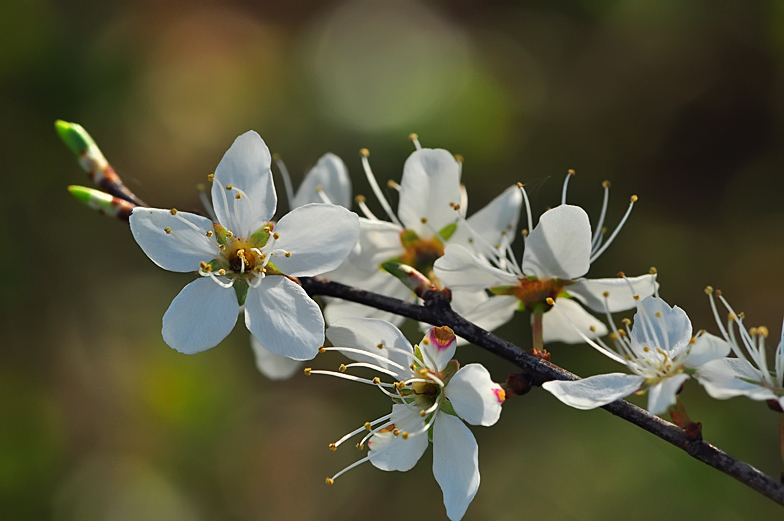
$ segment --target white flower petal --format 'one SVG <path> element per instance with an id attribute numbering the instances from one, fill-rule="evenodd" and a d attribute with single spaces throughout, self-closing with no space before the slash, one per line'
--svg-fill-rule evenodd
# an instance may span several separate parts
<path id="1" fill-rule="evenodd" d="M 249 131 L 239 136 L 222 158 L 214 173 L 214 180 L 211 192 L 214 210 L 220 224 L 236 233 L 242 234 L 255 232 L 271 220 L 275 212 L 277 200 L 270 167 L 271 155 L 265 143 L 255 131 Z M 226 191 L 226 185 L 231 185 L 243 191 L 247 196 L 250 206 L 247 222 L 234 222 L 234 197 L 237 191 Z"/>
<path id="2" fill-rule="evenodd" d="M 360 218 L 359 244 L 359 248 L 351 253 L 349 260 L 355 267 L 365 272 L 378 270 L 381 263 L 400 256 L 405 252 L 399 236 L 403 230 L 398 225 L 384 221 L 377 221 Z"/>
<path id="3" fill-rule="evenodd" d="M 777 399 L 776 395 L 770 390 L 762 386 L 743 380 L 762 381 L 762 374 L 747 361 L 736 358 L 725 358 L 705 363 L 697 369 L 694 376 L 703 386 L 708 394 L 715 399 L 726 399 L 743 395 L 755 400 Z"/>
<path id="4" fill-rule="evenodd" d="M 292 201 L 294 208 L 310 203 L 320 203 L 324 202 L 318 192 L 319 186 L 331 203 L 350 209 L 352 188 L 350 178 L 346 167 L 342 160 L 334 154 L 328 153 L 320 158 L 315 166 L 309 171 L 300 185 Z"/>
<path id="5" fill-rule="evenodd" d="M 589 313 L 573 300 L 566 298 L 557 299 L 558 309 L 553 308 L 543 314 L 543 338 L 545 343 L 556 342 L 561 342 L 574 344 L 584 342 L 575 327 L 590 339 L 607 335 L 608 330 L 605 324 Z M 567 315 L 568 319 L 562 315 Z"/>
<path id="6" fill-rule="evenodd" d="M 537 224 L 526 239 L 522 267 L 525 274 L 545 279 L 550 278 L 558 278 L 566 280 L 576 279 L 584 275 L 590 267 L 591 235 L 590 221 L 586 212 L 580 207 L 568 205 L 561 205 L 544 213 Z"/>
<path id="7" fill-rule="evenodd" d="M 469 424 L 487 426 L 495 424 L 500 417 L 502 404 L 505 398 L 504 392 L 500 386 L 494 382 L 486 368 L 480 364 L 473 363 L 465 366 L 458 370 L 446 386 L 444 391 L 445 395 L 450 401 L 456 413 Z"/>
<path id="8" fill-rule="evenodd" d="M 690 346 L 689 354 L 685 362 L 686 367 L 696 368 L 701 366 L 708 362 L 726 357 L 731 352 L 731 346 L 723 339 L 707 332 L 696 339 L 696 342 Z"/>
<path id="9" fill-rule="evenodd" d="M 457 244 L 470 249 L 479 248 L 478 252 L 483 252 L 480 240 L 474 238 L 474 234 L 479 234 L 482 240 L 491 245 L 499 244 L 504 233 L 513 238 L 517 226 L 522 203 L 522 195 L 517 185 L 508 188 L 483 208 L 467 219 L 468 227 L 464 222 L 459 223 L 456 231 L 449 240 L 449 244 Z"/>
<path id="10" fill-rule="evenodd" d="M 138 207 L 133 210 L 130 219 L 130 226 L 133 237 L 148 257 L 161 268 L 177 272 L 194 272 L 199 270 L 200 262 L 207 262 L 218 256 L 220 252 L 216 241 L 207 237 L 206 233 L 213 230 L 212 222 L 208 219 L 188 212 L 178 212 L 176 217 L 168 210 Z M 189 226 L 178 217 L 182 218 L 195 225 L 198 231 Z M 170 228 L 171 234 L 165 233 L 165 228 Z"/>
<path id="11" fill-rule="evenodd" d="M 236 323 L 239 310 L 236 294 L 232 288 L 223 288 L 207 277 L 190 282 L 175 298 L 164 315 L 162 333 L 164 340 L 169 346 L 182 353 L 192 354 L 212 348 L 222 341 L 231 331 Z"/>
<path id="12" fill-rule="evenodd" d="M 268 276 L 255 288 L 248 289 L 245 305 L 245 316 L 246 326 L 265 348 L 273 353 L 296 360 L 308 360 L 314 358 L 324 341 L 324 321 L 319 307 L 299 285 L 282 276 Z"/>
<path id="13" fill-rule="evenodd" d="M 646 346 L 652 348 L 658 347 L 671 353 L 678 353 L 687 347 L 692 337 L 692 326 L 690 320 L 685 312 L 677 306 L 671 307 L 662 299 L 650 296 L 640 302 L 640 310 L 635 314 L 630 335 L 630 340 L 633 346 Z"/>
<path id="14" fill-rule="evenodd" d="M 326 333 L 327 338 L 335 347 L 348 347 L 370 352 L 376 355 L 381 355 L 404 369 L 402 369 L 377 358 L 350 352 L 343 353 L 349 358 L 356 361 L 370 363 L 395 372 L 401 381 L 410 375 L 409 367 L 413 360 L 413 347 L 399 329 L 392 324 L 383 320 L 368 318 L 347 318 L 331 324 Z M 389 350 L 389 347 L 405 351 L 411 355 Z"/>
<path id="15" fill-rule="evenodd" d="M 276 255 L 272 261 L 279 270 L 289 276 L 312 276 L 336 269 L 349 254 L 357 241 L 359 230 L 358 215 L 340 206 L 325 204 L 309 204 L 296 208 L 282 217 L 273 230 L 280 235 L 272 248 L 288 251 L 292 256 Z"/>
<path id="16" fill-rule="evenodd" d="M 460 169 L 456 160 L 448 151 L 441 149 L 420 149 L 411 154 L 405 163 L 399 195 L 398 217 L 406 228 L 415 231 L 422 239 L 434 236 L 432 230 L 439 231 L 444 227 L 457 221 L 457 213 L 449 203 L 459 204 L 461 200 L 460 185 Z M 427 224 L 422 223 L 422 219 L 426 220 Z"/>
<path id="17" fill-rule="evenodd" d="M 331 324 L 344 318 L 359 317 L 382 319 L 399 326 L 406 318 L 365 305 L 339 299 L 334 299 L 327 304 L 324 311 L 327 322 Z M 400 299 L 406 302 L 415 302 L 417 298 L 412 291 L 402 284 L 393 276 L 386 272 L 377 271 L 364 283 L 360 280 L 356 283 L 342 279 L 334 279 L 348 284 L 359 286 L 363 289 L 391 297 Z"/>
<path id="18" fill-rule="evenodd" d="M 272 380 L 287 380 L 294 376 L 302 366 L 302 362 L 296 361 L 289 358 L 275 354 L 264 348 L 254 336 L 250 335 L 251 346 L 255 355 L 256 366 L 263 375 Z"/>
<path id="19" fill-rule="evenodd" d="M 387 471 L 399 471 L 404 472 L 413 468 L 428 446 L 428 437 L 426 432 L 405 439 L 401 436 L 395 437 L 391 431 L 374 434 L 367 443 L 369 450 L 368 456 L 371 463 L 377 468 Z M 405 405 L 393 405 L 393 409 L 391 421 L 400 432 L 418 432 L 424 427 L 424 420 L 416 413 L 410 411 Z"/>
<path id="20" fill-rule="evenodd" d="M 443 329 L 431 327 L 426 333 L 423 339 L 419 344 L 420 350 L 425 364 L 428 368 L 437 372 L 442 371 L 453 357 L 457 346 L 457 338 L 449 328 Z"/>
<path id="21" fill-rule="evenodd" d="M 494 267 L 482 257 L 473 254 L 467 249 L 458 245 L 450 244 L 445 247 L 445 254 L 436 260 L 434 266 L 434 272 L 444 285 L 452 289 L 463 289 L 471 291 L 475 291 L 496 286 L 518 285 L 518 278 L 512 274 Z"/>
<path id="22" fill-rule="evenodd" d="M 473 435 L 466 425 L 458 418 L 439 411 L 433 430 L 433 470 L 435 478 L 442 490 L 448 518 L 452 521 L 456 521 L 462 518 L 479 488 L 480 478 L 478 467 L 478 446 Z"/>
<path id="23" fill-rule="evenodd" d="M 665 413 L 671 405 L 676 404 L 676 395 L 680 387 L 689 377 L 689 375 L 681 373 L 665 379 L 656 384 L 648 390 L 648 411 L 652 414 L 660 415 Z"/>
<path id="24" fill-rule="evenodd" d="M 489 297 L 483 292 L 453 291 L 451 306 L 454 311 L 467 320 L 488 331 L 492 331 L 511 320 L 520 302 L 515 297 L 503 295 Z M 458 345 L 465 343 L 465 339 L 459 338 Z"/>
<path id="25" fill-rule="evenodd" d="M 609 374 L 599 375 L 575 381 L 551 381 L 544 383 L 542 387 L 564 403 L 572 407 L 585 410 L 597 408 L 627 396 L 638 390 L 645 381 L 644 377 L 620 373 L 611 373 Z"/>
<path id="26" fill-rule="evenodd" d="M 604 313 L 607 309 L 611 313 L 622 311 L 634 308 L 637 302 L 634 298 L 635 293 L 641 300 L 653 294 L 659 286 L 654 275 L 643 275 L 638 277 L 595 279 L 581 279 L 565 288 L 567 292 L 582 302 L 585 306 L 594 311 Z M 604 297 L 605 292 L 609 293 L 608 297 Z"/>

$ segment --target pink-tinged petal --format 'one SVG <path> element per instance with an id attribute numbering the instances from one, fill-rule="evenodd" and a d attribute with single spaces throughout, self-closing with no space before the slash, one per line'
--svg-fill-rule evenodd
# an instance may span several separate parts
<path id="1" fill-rule="evenodd" d="M 522 267 L 525 274 L 544 279 L 553 278 L 572 280 L 583 276 L 588 270 L 590 265 L 591 237 L 591 229 L 588 216 L 582 208 L 569 205 L 561 205 L 544 213 L 537 224 L 526 239 Z"/>
<path id="2" fill-rule="evenodd" d="M 760 400 L 777 399 L 776 395 L 770 390 L 753 382 L 761 382 L 763 376 L 748 361 L 736 358 L 725 358 L 705 363 L 696 369 L 694 376 L 703 386 L 708 394 L 715 399 L 726 399 L 742 395 L 754 400 Z"/>
<path id="3" fill-rule="evenodd" d="M 665 379 L 656 384 L 648 390 L 648 411 L 652 414 L 660 415 L 666 413 L 668 408 L 676 403 L 676 395 L 681 386 L 689 377 L 689 375 L 681 373 Z"/>
<path id="4" fill-rule="evenodd" d="M 452 330 L 449 327 L 443 326 L 441 327 L 431 327 L 426 333 L 419 345 L 425 364 L 428 368 L 437 372 L 442 371 L 453 357 L 457 346 L 457 338 Z"/>
<path id="5" fill-rule="evenodd" d="M 314 276 L 337 268 L 349 254 L 356 243 L 359 233 L 358 215 L 340 206 L 324 204 L 310 204 L 296 208 L 282 217 L 275 227 L 275 232 L 280 236 L 272 248 L 287 251 L 291 255 L 275 254 L 272 261 L 279 270 L 289 276 Z"/>
<path id="6" fill-rule="evenodd" d="M 601 337 L 609 333 L 606 325 L 581 307 L 577 302 L 565 298 L 557 299 L 558 309 L 551 309 L 543 314 L 543 338 L 545 343 L 556 342 L 573 343 L 583 343 L 584 339 L 579 335 L 578 330 L 589 338 Z"/>
<path id="7" fill-rule="evenodd" d="M 207 237 L 207 232 L 212 232 L 213 226 L 209 219 L 187 212 L 177 212 L 176 216 L 171 214 L 170 210 L 136 207 L 130 217 L 130 227 L 134 238 L 144 252 L 155 264 L 164 269 L 177 272 L 198 272 L 201 262 L 207 262 L 219 256 L 220 252 L 216 239 Z M 182 219 L 194 225 L 185 224 Z M 170 233 L 165 232 L 168 228 Z"/>
<path id="8" fill-rule="evenodd" d="M 391 432 L 387 431 L 375 434 L 368 440 L 369 460 L 375 467 L 387 471 L 399 471 L 404 472 L 413 468 L 429 445 L 427 431 L 414 436 L 408 436 L 406 440 L 401 436 L 396 436 Z M 391 421 L 400 432 L 419 432 L 424 426 L 424 420 L 416 413 L 409 410 L 405 405 L 393 405 Z"/>
<path id="9" fill-rule="evenodd" d="M 458 416 L 470 424 L 475 425 L 489 426 L 495 424 L 500 417 L 502 404 L 505 399 L 505 393 L 501 387 L 493 381 L 487 369 L 479 364 L 468 364 L 457 371 L 447 385 L 444 391 L 445 395 L 449 400 Z"/>
<path id="10" fill-rule="evenodd" d="M 236 323 L 239 309 L 235 291 L 231 288 L 223 288 L 207 277 L 190 282 L 175 298 L 164 315 L 162 333 L 164 340 L 169 346 L 184 354 L 194 354 L 216 346 L 230 333 Z"/>
<path id="11" fill-rule="evenodd" d="M 478 467 L 478 446 L 473 435 L 466 425 L 458 418 L 439 411 L 433 430 L 433 467 L 434 477 L 442 489 L 447 515 L 451 521 L 457 521 L 462 518 L 478 490 L 480 482 L 480 477 Z"/>
<path id="12" fill-rule="evenodd" d="M 602 313 L 608 310 L 612 313 L 635 308 L 637 302 L 633 297 L 637 294 L 641 300 L 653 294 L 659 286 L 654 275 L 643 275 L 637 277 L 598 279 L 581 279 L 566 288 L 569 294 L 573 296 L 591 310 Z M 604 293 L 608 293 L 606 299 Z"/>
<path id="13" fill-rule="evenodd" d="M 413 360 L 413 348 L 404 335 L 392 324 L 383 320 L 368 318 L 347 318 L 331 324 L 325 334 L 334 347 L 347 347 L 373 353 L 372 357 L 358 353 L 348 352 L 343 353 L 349 358 L 356 361 L 370 363 L 392 371 L 398 374 L 399 379 L 403 380 L 410 375 L 409 367 Z M 377 355 L 383 356 L 392 363 L 376 358 Z"/>
<path id="14" fill-rule="evenodd" d="M 412 153 L 405 163 L 399 196 L 398 217 L 405 227 L 416 232 L 420 237 L 427 238 L 434 236 L 433 230 L 437 231 L 457 221 L 457 213 L 449 203 L 459 204 L 461 200 L 460 183 L 460 169 L 456 160 L 448 151 L 440 149 L 421 149 Z"/>
<path id="15" fill-rule="evenodd" d="M 496 286 L 518 285 L 518 279 L 515 275 L 492 266 L 482 257 L 474 254 L 462 246 L 450 244 L 445 249 L 444 255 L 436 260 L 434 266 L 434 272 L 444 285 L 452 289 L 461 289 L 471 291 L 476 291 Z"/>
<path id="16" fill-rule="evenodd" d="M 642 300 L 640 308 L 634 317 L 630 337 L 632 344 L 640 347 L 645 346 L 652 348 L 660 348 L 671 353 L 678 353 L 687 347 L 692 337 L 692 325 L 686 313 L 677 306 L 671 307 L 662 299 L 650 296 Z"/>
<path id="17" fill-rule="evenodd" d="M 328 153 L 321 157 L 313 168 L 309 171 L 300 185 L 292 201 L 294 208 L 310 203 L 320 203 L 325 202 L 319 194 L 319 188 L 332 204 L 350 208 L 352 191 L 351 182 L 346 166 L 340 158 L 334 154 Z"/>
<path id="18" fill-rule="evenodd" d="M 252 233 L 261 228 L 271 220 L 275 212 L 277 199 L 270 168 L 271 156 L 266 144 L 256 132 L 250 131 L 239 136 L 222 158 L 215 171 L 211 193 L 214 210 L 220 224 L 236 233 Z M 231 185 L 243 191 L 247 196 L 250 208 L 242 222 L 236 223 L 234 200 L 237 191 L 226 191 L 226 185 Z"/>
<path id="19" fill-rule="evenodd" d="M 299 285 L 282 276 L 268 276 L 255 288 L 249 288 L 245 303 L 245 316 L 246 326 L 264 347 L 273 353 L 296 360 L 309 360 L 316 356 L 324 341 L 324 321 L 319 307 Z"/>
<path id="20" fill-rule="evenodd" d="M 575 381 L 551 381 L 544 383 L 542 387 L 564 403 L 572 407 L 585 410 L 597 408 L 627 396 L 638 390 L 645 381 L 644 377 L 620 373 L 599 375 Z"/>
<path id="21" fill-rule="evenodd" d="M 690 346 L 690 350 L 687 358 L 685 362 L 686 367 L 697 368 L 711 361 L 720 359 L 725 357 L 731 352 L 731 345 L 722 338 L 706 333 L 696 339 L 695 343 Z"/>
<path id="22" fill-rule="evenodd" d="M 250 335 L 251 346 L 255 355 L 256 366 L 263 375 L 272 380 L 288 380 L 298 372 L 302 366 L 302 362 L 296 361 L 286 357 L 275 354 L 264 348 L 254 336 Z"/>
<path id="23" fill-rule="evenodd" d="M 517 185 L 508 188 L 483 208 L 467 219 L 467 223 L 460 222 L 455 232 L 449 240 L 449 244 L 456 244 L 478 252 L 484 252 L 483 242 L 492 246 L 499 243 L 504 235 L 513 238 L 518 222 L 522 201 L 522 195 Z M 479 239 L 474 235 L 479 234 Z"/>

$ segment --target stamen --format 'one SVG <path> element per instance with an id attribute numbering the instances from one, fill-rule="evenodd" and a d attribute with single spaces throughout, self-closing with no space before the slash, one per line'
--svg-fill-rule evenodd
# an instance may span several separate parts
<path id="1" fill-rule="evenodd" d="M 278 155 L 279 154 L 274 154 L 273 158 L 278 168 L 283 179 L 285 189 L 286 193 L 289 210 L 293 210 L 293 196 L 294 192 L 292 183 L 291 178 L 287 169 L 285 165 Z"/>
<path id="2" fill-rule="evenodd" d="M 561 310 L 561 308 L 554 299 L 547 297 L 547 304 L 555 308 L 561 315 L 564 318 L 568 321 L 573 328 L 583 340 L 599 352 L 620 363 L 626 365 L 626 360 L 619 356 L 611 350 L 604 348 L 588 337 L 578 328 L 567 314 Z"/>
<path id="3" fill-rule="evenodd" d="M 369 161 L 368 159 L 369 153 L 366 148 L 361 150 L 363 168 L 370 185 L 379 202 L 389 217 L 392 222 L 402 227 L 404 227 L 393 212 L 391 207 L 385 198 L 376 180 L 370 167 Z"/>
<path id="4" fill-rule="evenodd" d="M 616 237 L 627 220 L 632 210 L 634 205 L 638 199 L 637 195 L 633 195 L 630 200 L 629 206 L 626 212 L 620 222 L 615 229 L 609 238 L 605 241 L 603 245 L 597 252 L 592 254 L 589 260 L 590 263 L 592 263 L 606 250 Z"/>
<path id="5" fill-rule="evenodd" d="M 594 231 L 594 235 L 591 242 L 591 250 L 594 251 L 599 247 L 598 243 L 605 229 L 603 228 L 609 201 L 609 195 L 611 184 L 609 181 L 605 180 L 602 184 L 604 191 L 603 202 L 599 218 Z"/>
<path id="6" fill-rule="evenodd" d="M 344 436 L 337 441 L 330 445 L 336 448 L 349 439 L 358 434 L 366 430 L 370 430 L 372 426 L 387 420 L 391 418 L 392 414 L 391 413 L 387 415 L 377 419 L 371 422 L 367 422 L 360 427 L 349 433 Z"/>
<path id="7" fill-rule="evenodd" d="M 323 351 L 337 351 L 345 353 L 353 353 L 381 360 L 392 366 L 396 367 L 404 371 L 408 369 L 381 354 L 356 348 L 344 347 L 334 346 L 336 347 L 323 347 Z M 413 354 L 403 350 L 400 351 L 413 357 Z M 395 348 L 386 348 L 390 350 Z"/>
<path id="8" fill-rule="evenodd" d="M 413 142 L 416 149 L 416 150 L 420 150 L 422 149 L 421 145 L 418 140 L 418 136 L 416 133 L 412 133 L 409 135 L 409 139 Z"/>
<path id="9" fill-rule="evenodd" d="M 355 200 L 360 209 L 363 213 L 367 219 L 375 221 L 379 220 L 370 210 L 367 206 L 365 201 L 367 201 L 363 195 L 356 195 Z"/>
<path id="10" fill-rule="evenodd" d="M 333 376 L 356 382 L 363 383 L 376 386 L 379 385 L 389 388 L 393 388 L 395 386 L 392 384 L 378 381 L 378 382 L 358 377 L 353 375 L 345 374 L 337 372 L 322 370 L 311 370 L 309 374 L 320 374 Z"/>
<path id="11" fill-rule="evenodd" d="M 562 192 L 562 195 L 561 204 L 564 205 L 566 204 L 566 199 L 568 186 L 570 178 L 576 174 L 575 170 L 571 169 L 567 170 L 567 175 L 564 181 Z"/>
<path id="12" fill-rule="evenodd" d="M 525 189 L 522 183 L 518 182 L 517 184 L 523 196 L 526 212 L 528 226 L 527 230 L 533 230 L 532 217 L 530 205 L 528 197 Z"/>
<path id="13" fill-rule="evenodd" d="M 345 468 L 330 478 L 326 478 L 326 483 L 332 485 L 330 484 L 334 484 L 335 479 L 336 479 L 340 476 L 365 462 L 369 461 L 369 455 L 363 458 Z"/>

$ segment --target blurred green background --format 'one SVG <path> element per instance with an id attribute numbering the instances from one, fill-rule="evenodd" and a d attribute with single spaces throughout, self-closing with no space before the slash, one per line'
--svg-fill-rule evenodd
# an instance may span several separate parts
<path id="1" fill-rule="evenodd" d="M 52 128 L 56 118 L 79 122 L 91 133 L 129 186 L 152 205 L 198 208 L 195 185 L 211 172 L 235 137 L 252 127 L 284 158 L 296 181 L 327 150 L 344 157 L 358 193 L 371 194 L 362 174 L 357 150 L 367 146 L 378 178 L 399 180 L 404 160 L 413 149 L 406 136 L 417 131 L 424 146 L 445 148 L 465 157 L 463 175 L 470 194 L 470 214 L 514 182 L 527 182 L 535 213 L 558 203 L 565 170 L 576 168 L 569 198 L 597 218 L 604 178 L 613 182 L 609 223 L 618 222 L 632 193 L 641 197 L 629 223 L 588 275 L 641 274 L 656 265 L 664 298 L 688 311 L 695 326 L 716 332 L 703 289 L 708 283 L 720 288 L 751 325 L 768 325 L 775 346 L 784 309 L 784 206 L 780 203 L 784 179 L 784 5 L 780 1 L 706 0 L 689 1 L 593 0 L 538 1 L 252 2 L 5 0 L 0 4 L 0 69 L 2 189 L 3 257 L 20 271 L 0 280 L 0 518 L 70 520 L 445 519 L 429 453 L 407 474 L 382 472 L 365 464 L 327 487 L 323 480 L 361 456 L 349 447 L 331 453 L 326 445 L 365 421 L 386 414 L 390 402 L 374 389 L 318 376 L 274 384 L 257 373 L 243 326 L 215 349 L 188 358 L 166 347 L 160 336 L 160 317 L 189 276 L 163 272 L 144 256 L 124 224 L 100 217 L 69 198 L 66 185 L 89 183 Z M 483 485 L 464 519 L 744 519 L 781 518 L 780 507 L 680 451 L 602 411 L 573 411 L 540 390 L 509 401 L 496 427 L 476 428 Z M 775 477 L 782 471 L 776 417 L 765 405 L 740 398 L 713 402 L 691 381 L 682 395 L 694 420 L 703 421 L 705 438 Z M 584 376 L 618 369 L 586 346 L 552 345 L 553 361 Z M 470 346 L 459 351 L 460 362 L 483 361 L 500 382 L 514 368 Z M 498 334 L 528 348 L 530 332 L 526 316 L 521 315 Z M 325 356 L 309 365 L 332 368 L 340 359 Z"/>

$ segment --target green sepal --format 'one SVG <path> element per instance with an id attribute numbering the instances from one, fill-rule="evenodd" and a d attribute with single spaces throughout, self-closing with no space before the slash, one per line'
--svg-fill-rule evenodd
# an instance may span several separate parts
<path id="1" fill-rule="evenodd" d="M 65 144 L 77 158 L 83 154 L 91 146 L 95 146 L 95 143 L 88 133 L 79 125 L 75 123 L 71 123 L 58 119 L 55 123 L 55 128 L 59 136 Z"/>
<path id="2" fill-rule="evenodd" d="M 221 225 L 217 223 L 213 223 L 215 237 L 218 243 L 222 245 L 227 245 L 229 231 L 227 230 Z"/>
<path id="3" fill-rule="evenodd" d="M 406 248 L 416 241 L 420 239 L 416 232 L 410 229 L 405 229 L 401 232 L 400 237 L 401 243 L 405 249 Z"/>
<path id="4" fill-rule="evenodd" d="M 261 248 L 265 246 L 270 236 L 270 232 L 272 231 L 272 224 L 268 223 L 250 236 L 249 241 L 254 248 Z"/>
<path id="5" fill-rule="evenodd" d="M 452 236 L 455 232 L 457 228 L 457 223 L 455 222 L 444 227 L 438 232 L 438 236 L 444 240 L 444 241 L 448 241 Z"/>
<path id="6" fill-rule="evenodd" d="M 414 358 L 413 363 L 416 368 L 422 368 L 424 363 L 420 362 L 423 360 L 422 354 L 420 348 L 418 344 L 417 343 L 414 347 Z"/>
<path id="7" fill-rule="evenodd" d="M 496 286 L 488 288 L 489 293 L 492 295 L 505 296 L 515 296 L 515 290 L 520 286 L 514 285 L 510 285 L 506 286 Z"/>
<path id="8" fill-rule="evenodd" d="M 389 273 L 397 278 L 411 290 L 421 297 L 425 289 L 429 288 L 432 284 L 430 280 L 418 271 L 412 267 L 402 263 L 393 261 L 386 261 L 380 265 L 383 270 Z"/>
<path id="9" fill-rule="evenodd" d="M 447 414 L 457 417 L 459 417 L 457 413 L 455 411 L 452 405 L 448 400 L 444 399 L 441 403 L 438 410 Z"/>
<path id="10" fill-rule="evenodd" d="M 697 369 L 695 368 L 685 368 L 681 371 L 685 374 L 692 375 L 696 373 Z"/>
<path id="11" fill-rule="evenodd" d="M 459 369 L 460 365 L 458 361 L 453 359 L 449 361 L 443 371 L 439 374 L 439 378 L 446 384 L 447 384 Z"/>
<path id="12" fill-rule="evenodd" d="M 233 287 L 237 296 L 237 299 L 240 306 L 244 305 L 249 287 L 247 282 L 238 278 L 234 283 Z"/>

